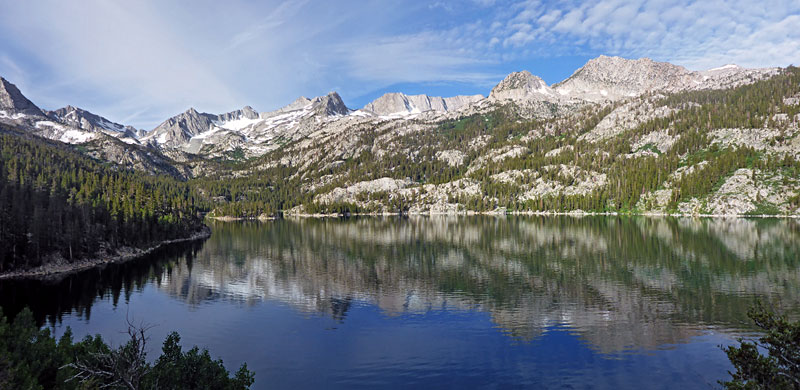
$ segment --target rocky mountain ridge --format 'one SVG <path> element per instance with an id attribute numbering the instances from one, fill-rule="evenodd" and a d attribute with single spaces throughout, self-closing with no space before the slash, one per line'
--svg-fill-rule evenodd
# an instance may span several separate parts
<path id="1" fill-rule="evenodd" d="M 32 102 L 24 96 L 16 86 L 0 76 L 0 118 L 7 119 L 19 119 L 25 116 L 29 116 L 42 117 L 46 116 L 43 111 Z"/>
<path id="2" fill-rule="evenodd" d="M 55 120 L 73 127 L 91 132 L 115 132 L 123 134 L 128 138 L 137 139 L 147 133 L 143 130 L 137 129 L 132 126 L 126 126 L 111 121 L 105 118 L 82 109 L 69 105 L 54 111 L 47 111 L 46 114 Z"/>
<path id="3" fill-rule="evenodd" d="M 403 117 L 432 111 L 437 113 L 452 112 L 468 105 L 482 100 L 485 97 L 481 95 L 473 95 L 469 96 L 463 95 L 445 98 L 425 95 L 406 95 L 402 93 L 387 93 L 364 106 L 362 110 L 366 111 L 379 116 L 398 117 Z"/>
<path id="4" fill-rule="evenodd" d="M 745 69 L 732 64 L 700 72 L 690 71 L 683 67 L 665 62 L 657 62 L 647 58 L 632 60 L 616 57 L 601 56 L 591 60 L 565 80 L 552 86 L 559 95 L 587 101 L 596 102 L 607 100 L 613 101 L 638 96 L 648 92 L 675 92 L 693 90 L 729 88 L 776 74 L 778 68 Z"/>
<path id="5" fill-rule="evenodd" d="M 545 81 L 539 77 L 532 74 L 528 71 L 512 72 L 491 90 L 489 97 L 490 100 L 509 100 L 513 101 L 528 100 L 541 100 L 550 101 L 557 100 L 558 96 L 551 87 L 547 85 Z"/>
<path id="6" fill-rule="evenodd" d="M 689 71 L 682 67 L 645 58 L 632 60 L 616 57 L 601 56 L 590 61 L 565 80 L 550 86 L 539 77 L 527 71 L 513 72 L 493 88 L 487 98 L 480 95 L 441 97 L 387 93 L 367 104 L 360 110 L 350 110 L 336 92 L 311 99 L 300 97 L 292 103 L 275 111 L 259 113 L 250 106 L 223 114 L 200 113 L 193 108 L 166 120 L 149 132 L 113 122 L 96 114 L 70 106 L 53 111 L 42 111 L 8 81 L 0 79 L 0 120 L 23 125 L 42 136 L 70 143 L 90 142 L 101 132 L 117 137 L 130 144 L 139 143 L 162 149 L 173 149 L 190 153 L 213 156 L 243 148 L 251 158 L 276 148 L 268 142 L 292 134 L 296 126 L 305 127 L 303 134 L 310 133 L 321 125 L 308 120 L 313 116 L 319 119 L 338 117 L 345 120 L 344 126 L 362 122 L 365 117 L 373 121 L 419 119 L 434 120 L 492 110 L 494 106 L 509 103 L 519 106 L 533 118 L 564 113 L 586 104 L 596 104 L 639 96 L 645 93 L 727 88 L 752 82 L 776 74 L 777 68 L 749 69 L 728 65 L 700 72 Z M 363 120 L 348 120 L 348 116 L 358 116 Z"/>

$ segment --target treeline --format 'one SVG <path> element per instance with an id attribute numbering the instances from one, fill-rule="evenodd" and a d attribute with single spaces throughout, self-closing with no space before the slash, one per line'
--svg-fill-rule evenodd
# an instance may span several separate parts
<path id="1" fill-rule="evenodd" d="M 233 216 L 247 218 L 255 218 L 263 214 L 270 215 L 276 215 L 301 203 L 310 196 L 302 191 L 300 180 L 294 176 L 297 172 L 297 168 L 279 165 L 272 168 L 261 170 L 254 170 L 248 175 L 244 177 L 205 177 L 192 180 L 188 183 L 203 196 L 213 216 Z"/>
<path id="2" fill-rule="evenodd" d="M 9 133 L 0 135 L 0 243 L 0 271 L 35 266 L 60 258 L 72 261 L 124 246 L 143 247 L 165 240 L 186 237 L 202 228 L 201 201 L 190 186 L 171 177 L 147 175 L 96 161 L 65 145 L 36 138 Z"/>
<path id="3" fill-rule="evenodd" d="M 8 322 L 0 309 L 0 389 L 50 390 L 55 389 L 71 390 L 106 389 L 177 389 L 242 390 L 247 389 L 254 383 L 254 373 L 248 370 L 245 363 L 233 376 L 224 366 L 222 360 L 213 360 L 208 351 L 195 347 L 187 351 L 181 350 L 179 334 L 172 332 L 164 342 L 161 355 L 151 364 L 146 360 L 146 353 L 148 349 L 146 329 L 131 327 L 128 331 L 130 338 L 127 343 L 116 348 L 109 345 L 99 336 L 88 336 L 80 341 L 73 341 L 71 330 L 67 329 L 60 339 L 53 337 L 48 329 L 37 326 L 29 309 L 23 309 L 12 322 Z"/>

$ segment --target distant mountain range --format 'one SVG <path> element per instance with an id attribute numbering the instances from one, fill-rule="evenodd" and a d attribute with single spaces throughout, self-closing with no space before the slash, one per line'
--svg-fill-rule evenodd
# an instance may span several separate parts
<path id="1" fill-rule="evenodd" d="M 313 98 L 302 97 L 275 111 L 259 112 L 249 106 L 223 114 L 204 113 L 191 108 L 146 131 L 110 121 L 99 115 L 71 106 L 46 112 L 27 99 L 14 84 L 0 77 L 0 122 L 42 137 L 83 146 L 93 156 L 136 169 L 185 177 L 204 177 L 213 174 L 241 177 L 282 166 L 291 168 L 304 193 L 316 203 L 347 202 L 364 206 L 388 203 L 371 199 L 369 194 L 388 192 L 390 200 L 410 197 L 415 186 L 432 185 L 424 177 L 404 176 L 389 160 L 417 167 L 445 165 L 454 172 L 450 184 L 459 187 L 459 192 L 441 188 L 441 194 L 426 200 L 415 199 L 421 210 L 463 211 L 464 186 L 496 182 L 520 187 L 514 198 L 517 203 L 559 194 L 585 194 L 608 187 L 616 159 L 666 156 L 683 135 L 668 119 L 691 110 L 711 109 L 715 103 L 691 97 L 704 91 L 730 91 L 787 74 L 787 68 L 746 69 L 733 64 L 703 71 L 690 71 L 681 66 L 651 60 L 601 56 L 586 63 L 566 79 L 551 86 L 529 71 L 513 72 L 491 89 L 488 95 L 441 97 L 388 93 L 358 109 L 348 108 L 337 92 Z M 781 107 L 774 107 L 772 117 L 758 117 L 768 128 L 740 135 L 753 123 L 726 123 L 724 128 L 709 124 L 703 131 L 703 149 L 737 144 L 739 138 L 751 136 L 748 146 L 758 148 L 766 142 L 790 142 L 796 123 L 791 111 L 781 120 Z M 557 156 L 579 150 L 607 155 L 612 137 L 624 136 L 629 149 L 593 170 Z M 372 159 L 384 161 L 382 174 L 360 171 L 348 161 L 368 155 Z M 502 161 L 529 158 L 540 153 L 549 168 L 538 167 L 532 160 L 515 168 Z M 638 210 L 667 210 L 668 201 L 660 198 L 652 205 L 638 205 Z M 236 161 L 248 166 L 230 172 L 215 165 L 220 161 Z M 694 210 L 712 211 L 707 206 L 709 198 L 698 198 Z M 795 154 L 799 147 L 790 143 L 775 155 Z M 678 179 L 662 178 L 662 184 L 653 190 L 664 191 Z M 472 123 L 464 130 L 464 118 L 484 117 L 484 124 Z M 364 183 L 374 179 L 387 179 L 378 183 L 360 184 L 351 178 L 361 175 Z M 492 179 L 475 176 L 492 166 Z M 496 132 L 499 125 L 509 129 L 505 140 Z M 552 150 L 530 149 L 544 141 Z M 671 96 L 682 99 L 682 106 L 664 99 Z M 788 211 L 787 199 L 780 198 L 781 210 Z M 428 137 L 431 144 L 413 144 Z M 498 205 L 498 197 L 483 196 Z M 486 189 L 467 191 L 475 196 Z M 782 96 L 791 104 L 795 96 Z M 779 128 L 780 137 L 768 131 Z M 761 149 L 770 154 L 772 144 Z M 677 156 L 686 164 L 685 154 Z"/>
<path id="2" fill-rule="evenodd" d="M 638 96 L 650 92 L 673 92 L 691 90 L 730 88 L 774 75 L 778 68 L 745 69 L 733 64 L 700 72 L 690 71 L 680 66 L 648 59 L 630 60 L 617 57 L 601 56 L 591 60 L 565 80 L 549 86 L 541 78 L 526 71 L 512 73 L 491 90 L 488 98 L 481 95 L 442 97 L 387 93 L 357 110 L 349 109 L 336 92 L 311 99 L 303 97 L 276 111 L 258 113 L 250 106 L 223 114 L 202 113 L 192 108 L 165 121 L 149 132 L 113 122 L 103 117 L 76 107 L 68 106 L 52 111 L 43 111 L 23 95 L 14 84 L 0 77 L 0 121 L 26 125 L 42 136 L 70 143 L 84 143 L 102 133 L 116 137 L 128 143 L 138 143 L 163 148 L 173 148 L 192 153 L 202 153 L 206 149 L 212 153 L 242 147 L 248 150 L 248 155 L 255 155 L 270 150 L 270 141 L 293 132 L 296 127 L 306 129 L 319 121 L 348 120 L 353 117 L 375 121 L 412 119 L 422 116 L 429 118 L 446 113 L 479 111 L 488 104 L 505 102 L 526 103 L 544 102 L 567 105 L 600 104 Z"/>

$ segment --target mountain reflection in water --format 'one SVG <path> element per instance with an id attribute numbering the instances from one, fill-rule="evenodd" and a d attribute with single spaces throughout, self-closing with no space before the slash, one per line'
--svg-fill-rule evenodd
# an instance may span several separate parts
<path id="1" fill-rule="evenodd" d="M 139 262 L 75 274 L 57 283 L 25 282 L 0 282 L 0 302 L 6 311 L 14 312 L 24 305 L 31 306 L 39 320 L 56 324 L 64 313 L 76 313 L 88 319 L 96 297 L 111 297 L 114 303 L 149 284 L 190 306 L 219 301 L 255 304 L 266 300 L 283 302 L 300 311 L 327 315 L 340 322 L 347 322 L 348 311 L 355 303 L 375 305 L 388 316 L 446 310 L 487 312 L 500 330 L 521 343 L 535 340 L 552 327 L 564 327 L 578 335 L 592 348 L 607 354 L 632 349 L 652 349 L 684 342 L 710 328 L 720 332 L 736 333 L 750 329 L 745 310 L 758 298 L 794 315 L 800 307 L 800 225 L 796 220 L 692 219 L 628 217 L 423 217 L 417 218 L 382 218 L 281 220 L 264 223 L 212 223 L 213 236 L 205 242 L 170 248 Z"/>

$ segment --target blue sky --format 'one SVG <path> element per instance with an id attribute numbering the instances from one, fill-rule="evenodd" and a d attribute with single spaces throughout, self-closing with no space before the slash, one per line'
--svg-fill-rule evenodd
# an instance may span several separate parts
<path id="1" fill-rule="evenodd" d="M 45 109 L 55 109 L 71 103 L 124 124 L 150 129 L 168 117 L 193 107 L 201 111 L 219 113 L 250 105 L 260 111 L 274 110 L 302 95 L 310 97 L 337 90 L 350 108 L 358 108 L 385 92 L 426 93 L 433 95 L 487 94 L 508 72 L 527 69 L 551 84 L 562 80 L 587 61 L 601 54 L 668 61 L 697 71 L 730 63 L 753 67 L 800 64 L 800 1 L 652 0 L 599 0 L 592 2 L 516 0 L 466 0 L 258 1 L 54 1 L 0 0 L 0 75 L 18 85 L 26 96 Z"/>

